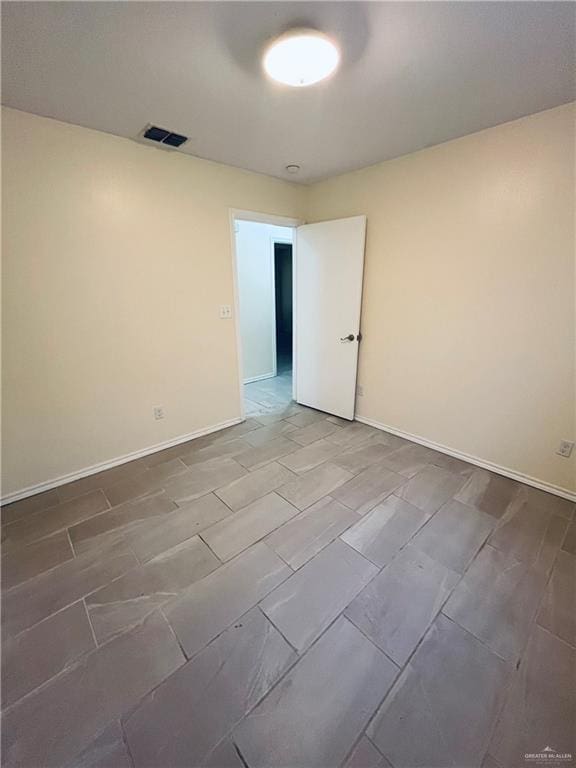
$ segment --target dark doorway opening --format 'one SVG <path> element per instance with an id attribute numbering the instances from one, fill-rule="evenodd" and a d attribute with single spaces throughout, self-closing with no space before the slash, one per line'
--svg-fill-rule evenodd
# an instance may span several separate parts
<path id="1" fill-rule="evenodd" d="M 279 242 L 274 244 L 276 333 L 277 376 L 292 371 L 293 318 L 292 257 L 292 244 Z"/>

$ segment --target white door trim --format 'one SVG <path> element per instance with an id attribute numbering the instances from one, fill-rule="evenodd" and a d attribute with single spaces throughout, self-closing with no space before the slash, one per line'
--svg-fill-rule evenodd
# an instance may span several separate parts
<path id="1" fill-rule="evenodd" d="M 230 208 L 229 213 L 231 253 L 232 257 L 234 322 L 235 327 L 238 379 L 239 407 L 241 421 L 245 421 L 244 394 L 243 390 L 244 382 L 242 356 L 242 346 L 240 326 L 239 303 L 239 289 L 235 221 L 248 221 L 286 227 L 295 229 L 305 222 L 300 219 L 259 212 Z M 293 329 L 296 321 L 294 310 L 295 306 L 295 298 L 293 294 Z M 295 242 L 293 242 L 293 266 L 294 264 Z M 296 335 L 293 330 L 293 339 Z"/>
<path id="2" fill-rule="evenodd" d="M 303 220 L 284 216 L 231 208 L 230 211 L 231 218 L 234 220 L 241 220 L 268 224 L 285 227 L 294 228 L 299 226 L 304 223 Z"/>
<path id="3" fill-rule="evenodd" d="M 293 326 L 292 365 L 292 399 L 297 403 L 297 335 L 296 331 L 298 318 L 297 311 L 297 235 L 296 237 L 297 228 L 294 229 L 292 248 L 292 322 Z"/>

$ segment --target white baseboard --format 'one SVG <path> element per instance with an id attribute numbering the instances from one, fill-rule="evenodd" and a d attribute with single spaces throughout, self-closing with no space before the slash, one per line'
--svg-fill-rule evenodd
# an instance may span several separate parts
<path id="1" fill-rule="evenodd" d="M 493 472 L 572 501 L 576 501 L 576 492 L 557 486 L 480 458 L 476 457 L 416 435 L 400 430 L 365 417 L 355 416 L 355 420 L 373 427 L 422 445 L 475 465 L 479 467 Z"/>
<path id="2" fill-rule="evenodd" d="M 167 441 L 106 461 L 79 470 L 5 495 L 0 500 L 2 506 L 37 494 L 94 474 L 101 472 L 188 441 L 235 425 L 243 421 L 243 417 L 237 417 L 210 427 L 204 428 L 188 434 L 182 435 Z"/>
<path id="3" fill-rule="evenodd" d="M 248 384 L 267 379 L 274 378 L 277 374 L 273 372 L 249 378 L 244 379 L 243 382 L 244 384 Z"/>

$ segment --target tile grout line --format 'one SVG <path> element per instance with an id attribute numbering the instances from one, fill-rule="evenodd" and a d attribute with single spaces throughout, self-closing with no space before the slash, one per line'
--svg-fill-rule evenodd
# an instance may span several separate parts
<path id="1" fill-rule="evenodd" d="M 144 699 L 155 691 L 171 677 L 179 672 L 181 668 L 191 662 L 214 643 L 227 631 L 235 624 L 242 621 L 252 611 L 257 610 L 279 633 L 281 637 L 285 639 L 281 632 L 276 628 L 260 608 L 258 602 L 242 614 L 228 625 L 205 645 L 191 656 L 187 655 L 180 643 L 177 634 L 165 614 L 163 608 L 159 609 L 175 637 L 178 644 L 184 655 L 186 661 L 182 664 L 159 683 L 143 695 L 139 700 L 126 714 L 128 718 L 136 711 Z M 259 698 L 254 704 L 222 738 L 219 743 L 230 737 L 232 733 L 240 724 L 270 693 L 298 663 L 305 653 L 301 657 L 295 650 L 295 655 L 292 663 L 288 664 L 286 669 L 270 689 Z M 121 717 L 121 722 L 122 726 L 125 718 Z M 286 640 L 290 648 L 294 647 Z"/>
<path id="2" fill-rule="evenodd" d="M 50 677 L 9 705 L 2 709 L 1 713 L 3 718 L 22 703 L 45 689 L 56 680 L 64 676 L 77 667 L 88 657 L 97 651 L 98 647 L 89 650 L 83 653 L 61 669 L 55 674 Z"/>
<path id="3" fill-rule="evenodd" d="M 67 527 L 66 530 L 67 536 L 73 555 L 73 559 L 77 558 L 77 554 L 71 538 L 70 529 L 70 527 Z"/>
<path id="4" fill-rule="evenodd" d="M 97 640 L 95 632 L 85 598 L 82 598 L 82 602 L 87 620 L 90 627 L 91 633 L 95 644 L 95 648 L 101 647 Z"/>
<path id="5" fill-rule="evenodd" d="M 338 768 L 345 768 L 351 757 L 363 738 L 367 739 L 381 757 L 386 760 L 392 765 L 393 765 L 389 758 L 385 756 L 377 746 L 370 738 L 367 733 L 368 724 L 361 731 L 344 758 L 339 764 Z M 388 691 L 379 703 L 375 711 L 378 712 L 388 694 Z M 391 690 L 394 684 L 393 682 L 389 690 Z"/>
<path id="6" fill-rule="evenodd" d="M 308 654 L 311 650 L 325 635 L 329 630 L 341 617 L 347 620 L 340 612 L 312 643 L 300 653 L 296 650 L 296 656 L 293 664 L 289 665 L 283 673 L 268 691 L 255 703 L 253 707 L 246 711 L 240 720 L 234 726 L 229 735 L 231 735 L 240 725 L 259 705 L 262 702 L 271 695 L 274 690 L 281 684 L 291 671 L 297 667 Z M 260 608 L 261 601 L 256 605 L 268 621 L 277 629 L 277 628 Z M 283 638 L 285 636 L 278 630 L 276 630 L 280 633 Z M 293 648 L 292 644 L 286 641 Z"/>
<path id="7" fill-rule="evenodd" d="M 135 761 L 128 741 L 123 722 L 122 721 L 122 717 L 118 718 L 118 722 L 122 738 L 122 741 L 125 747 L 126 752 L 130 764 L 130 768 L 135 768 Z"/>
<path id="8" fill-rule="evenodd" d="M 92 490 L 78 496 L 45 509 L 34 512 L 6 523 L 2 524 L 2 528 L 7 531 L 16 524 L 26 520 L 30 520 L 34 521 L 38 516 L 53 513 L 55 509 L 64 505 L 73 503 L 85 498 L 90 495 L 95 495 L 100 494 L 109 506 L 104 509 L 96 512 L 88 517 L 78 521 L 79 523 L 108 511 L 113 508 L 110 503 L 106 495 L 102 489 L 92 489 Z M 19 545 L 25 546 L 48 537 L 62 530 L 68 526 L 64 526 L 54 530 L 44 536 Z"/>
<path id="9" fill-rule="evenodd" d="M 110 506 L 85 518 L 78 520 L 71 524 L 60 527 L 41 537 L 25 542 L 17 543 L 13 545 L 12 552 L 24 550 L 27 547 L 45 540 L 57 534 L 93 520 L 122 506 L 143 500 L 165 492 L 163 487 L 149 493 L 126 500 L 116 505 L 111 506 L 109 501 L 102 489 L 96 489 L 83 495 L 84 496 L 94 493 L 101 492 Z M 77 497 L 69 501 L 75 501 L 83 497 Z M 8 526 L 14 524 L 9 522 Z M 55 506 L 49 509 L 55 509 Z"/>
<path id="10" fill-rule="evenodd" d="M 75 605 L 83 601 L 84 597 L 80 597 L 62 607 L 28 627 L 14 634 L 2 638 L 3 643 L 15 640 L 19 638 L 55 616 L 61 613 Z"/>
<path id="11" fill-rule="evenodd" d="M 547 629 L 538 623 L 538 617 L 549 589 L 555 570 L 561 548 L 566 538 L 570 524 L 569 522 L 568 522 L 563 536 L 557 549 L 556 549 L 552 563 L 546 577 L 545 585 L 530 623 L 543 629 Z M 551 630 L 548 630 L 549 633 L 560 640 L 564 640 Z M 527 636 L 526 647 L 529 642 L 531 631 Z M 550 515 L 549 523 L 553 516 L 554 515 Z M 541 545 L 544 546 L 544 540 Z"/>
<path id="12" fill-rule="evenodd" d="M 556 640 L 566 646 L 571 650 L 576 651 L 576 644 L 573 644 L 561 637 L 555 634 L 545 627 L 540 626 L 534 622 L 537 627 L 544 632 L 549 635 Z"/>
<path id="13" fill-rule="evenodd" d="M 219 637 L 236 622 L 241 620 L 249 611 L 258 607 L 260 602 L 279 586 L 286 581 L 293 574 L 289 574 L 286 578 L 282 580 L 279 584 L 271 588 L 260 600 L 253 604 L 250 608 L 243 612 L 240 616 L 233 620 L 221 630 L 203 646 L 195 652 L 192 656 L 188 657 L 190 660 L 194 658 Z M 170 599 L 159 608 L 168 623 L 172 627 L 171 623 L 165 613 L 165 609 L 171 601 Z M 242 552 L 222 565 L 223 568 L 242 554 Z M 181 596 L 178 596 L 171 599 L 176 602 Z M 183 592 L 194 587 L 194 584 L 186 588 Z M 208 574 L 202 578 L 206 578 L 212 574 Z"/>
<path id="14" fill-rule="evenodd" d="M 65 560 L 50 567 L 45 570 L 10 587 L 2 590 L 1 594 L 2 596 L 2 600 L 8 595 L 19 588 L 30 583 L 35 580 L 51 573 L 52 572 L 68 563 L 70 563 L 76 559 L 74 555 L 74 549 L 73 551 L 73 556 L 68 558 Z M 11 552 L 5 554 L 13 554 L 16 549 Z M 57 532 L 58 533 L 62 533 L 64 529 Z"/>
<path id="15" fill-rule="evenodd" d="M 219 570 L 220 566 L 224 565 L 227 561 L 222 560 L 216 553 L 202 535 L 204 532 L 204 529 L 197 534 L 194 534 L 198 536 L 199 540 L 200 539 L 219 562 L 220 564 L 215 570 Z M 205 530 L 207 531 L 214 526 L 210 526 Z M 229 518 L 223 518 L 224 521 Z M 218 525 L 215 522 L 214 525 Z M 231 561 L 234 558 L 230 558 Z M 202 582 L 202 579 L 198 580 Z M 242 550 L 241 552 L 246 551 Z M 230 517 L 232 516 L 227 516 Z M 222 521 L 217 521 L 220 522 Z M 240 554 L 242 553 L 237 553 Z M 208 575 L 210 574 L 205 574 Z"/>
<path id="16" fill-rule="evenodd" d="M 295 653 L 298 660 L 303 656 L 294 645 L 290 641 L 272 619 L 266 614 L 262 608 L 261 604 L 262 600 L 260 602 L 256 604 L 255 609 L 259 611 L 264 617 L 266 621 L 270 623 L 272 627 L 276 630 L 289 646 Z"/>
<path id="17" fill-rule="evenodd" d="M 184 658 L 184 664 L 188 663 L 192 657 L 189 657 L 176 632 L 174 628 L 166 615 L 164 608 L 166 604 L 159 606 L 158 610 L 164 619 L 170 630 Z M 177 668 L 180 669 L 180 667 Z"/>
<path id="18" fill-rule="evenodd" d="M 11 640 L 17 638 L 42 624 L 54 616 L 64 611 L 74 605 L 81 602 L 85 604 L 86 609 L 89 617 L 89 613 L 85 602 L 87 598 L 96 593 L 101 589 L 107 587 L 123 577 L 135 568 L 139 567 L 139 563 L 120 575 L 91 591 L 87 593 L 77 597 L 69 603 L 39 620 L 33 624 L 17 633 L 9 636 Z M 101 644 L 96 643 L 98 649 L 104 645 L 110 640 L 138 625 L 142 621 L 138 621 L 131 625 L 124 630 L 113 635 Z M 44 575 L 40 573 L 40 577 Z M 56 568 L 60 566 L 55 566 Z M 90 623 L 92 629 L 91 621 Z M 49 573 L 50 571 L 45 572 Z"/>
<path id="19" fill-rule="evenodd" d="M 203 534 L 221 523 L 229 522 L 233 522 L 234 516 L 238 514 L 253 504 L 263 499 L 270 494 L 277 493 L 277 490 L 268 492 L 239 510 L 228 516 L 214 523 L 201 531 L 197 534 L 207 546 L 211 549 L 222 564 L 229 562 L 258 543 L 266 543 L 265 539 L 284 525 L 298 516 L 301 512 L 296 506 L 283 497 L 280 497 L 287 503 L 297 511 L 289 519 L 272 530 L 255 540 L 226 560 L 222 560 L 216 553 L 204 538 Z"/>

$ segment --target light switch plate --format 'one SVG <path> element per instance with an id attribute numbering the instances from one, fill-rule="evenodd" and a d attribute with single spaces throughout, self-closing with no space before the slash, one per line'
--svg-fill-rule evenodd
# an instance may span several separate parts
<path id="1" fill-rule="evenodd" d="M 232 310 L 231 305 L 220 305 L 219 315 L 220 319 L 231 319 L 232 315 Z"/>

